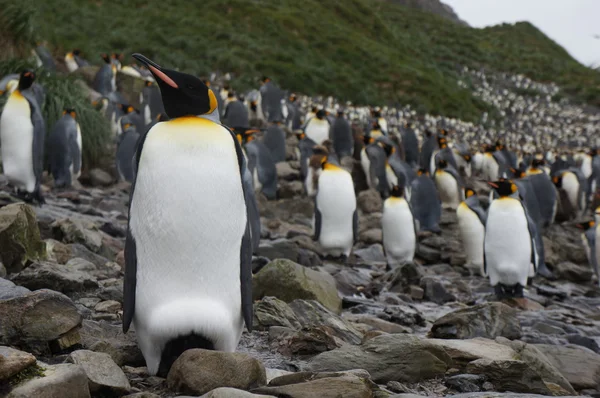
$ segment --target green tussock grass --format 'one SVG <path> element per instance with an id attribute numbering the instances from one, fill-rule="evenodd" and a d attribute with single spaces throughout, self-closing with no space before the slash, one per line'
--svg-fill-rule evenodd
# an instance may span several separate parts
<path id="1" fill-rule="evenodd" d="M 37 38 L 34 26 L 35 8 L 33 2 L 17 2 L 9 0 L 0 0 L 0 60 L 13 57 L 22 57 L 28 55 L 31 48 Z"/>
<path id="2" fill-rule="evenodd" d="M 44 87 L 46 94 L 45 102 L 42 106 L 43 115 L 46 122 L 47 138 L 55 124 L 62 116 L 64 107 L 74 108 L 77 114 L 77 120 L 81 128 L 83 149 L 82 154 L 83 167 L 87 169 L 97 166 L 107 154 L 106 149 L 107 144 L 110 140 L 110 130 L 107 120 L 96 110 L 92 106 L 80 84 L 75 76 L 65 76 L 49 74 L 42 69 L 36 69 L 31 62 L 12 59 L 0 62 L 0 75 L 5 75 L 11 73 L 18 73 L 26 68 L 34 69 L 37 77 L 36 81 Z M 1 98 L 0 107 L 4 104 L 7 98 Z"/>
<path id="3" fill-rule="evenodd" d="M 537 81 L 555 81 L 564 89 L 564 93 L 575 100 L 600 106 L 600 73 L 578 63 L 562 48 L 528 22 L 477 29 L 458 24 L 433 14 L 381 0 L 206 0 L 199 4 L 185 0 L 123 0 L 118 2 L 77 0 L 47 0 L 35 3 L 36 11 L 34 19 L 38 32 L 59 55 L 72 48 L 81 48 L 88 59 L 96 63 L 101 52 L 121 51 L 126 55 L 125 63 L 131 62 L 130 53 L 140 52 L 167 67 L 203 76 L 215 70 L 235 73 L 234 87 L 241 89 L 257 86 L 257 78 L 267 74 L 287 89 L 312 95 L 331 95 L 360 104 L 381 105 L 411 104 L 419 111 L 477 121 L 483 111 L 491 112 L 491 107 L 457 84 L 462 66 L 500 72 L 521 73 Z"/>

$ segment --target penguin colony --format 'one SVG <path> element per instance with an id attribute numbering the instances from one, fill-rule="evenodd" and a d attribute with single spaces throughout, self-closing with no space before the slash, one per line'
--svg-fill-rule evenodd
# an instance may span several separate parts
<path id="1" fill-rule="evenodd" d="M 252 328 L 251 259 L 260 241 L 260 221 L 256 196 L 278 200 L 277 163 L 296 159 L 301 175 L 304 194 L 314 200 L 313 233 L 326 257 L 352 263 L 352 249 L 358 235 L 357 193 L 370 189 L 382 199 L 381 224 L 383 246 L 390 269 L 413 262 L 420 235 L 441 234 L 442 209 L 456 213 L 469 269 L 488 278 L 498 297 L 521 297 L 534 276 L 553 277 L 544 260 L 543 232 L 555 222 L 577 222 L 589 261 L 597 277 L 600 254 L 600 152 L 598 138 L 600 118 L 566 102 L 559 104 L 552 100 L 559 88 L 530 81 L 522 76 L 498 75 L 490 77 L 479 71 L 462 70 L 463 78 L 475 82 L 475 95 L 497 108 L 503 118 L 498 125 L 484 114 L 479 124 L 415 113 L 411 108 L 366 108 L 321 97 L 311 98 L 285 92 L 266 76 L 261 79 L 259 88 L 243 94 L 232 91 L 229 75 L 202 79 L 164 67 L 140 54 L 133 54 L 134 64 L 122 65 L 122 54 L 101 54 L 102 64 L 93 81 L 94 106 L 110 123 L 114 141 L 116 168 L 121 179 L 132 184 L 126 242 L 123 327 L 125 332 L 133 325 L 150 374 L 166 375 L 175 359 L 186 349 L 197 347 L 234 352 L 244 328 Z M 86 138 L 77 120 L 77 112 L 67 105 L 57 123 L 49 129 L 41 115 L 45 94 L 32 70 L 24 70 L 0 79 L 0 94 L 7 97 L 0 121 L 3 172 L 19 197 L 29 202 L 44 203 L 42 182 L 44 169 L 53 177 L 53 190 L 75 187 L 82 172 L 81 150 Z M 117 86 L 118 73 L 143 81 L 138 108 L 128 102 Z M 33 52 L 39 68 L 49 74 L 57 70 L 54 60 L 42 45 Z M 78 49 L 65 54 L 64 63 L 70 73 L 89 64 Z M 494 89 L 488 80 L 513 88 L 532 89 L 541 94 L 534 98 Z"/>

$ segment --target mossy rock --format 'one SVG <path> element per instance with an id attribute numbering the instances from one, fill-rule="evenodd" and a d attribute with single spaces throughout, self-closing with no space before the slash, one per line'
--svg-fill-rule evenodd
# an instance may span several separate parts
<path id="1" fill-rule="evenodd" d="M 329 274 L 325 272 L 317 271 L 307 268 L 286 259 L 276 259 L 265 266 L 253 279 L 253 296 L 256 301 L 266 296 L 273 296 L 288 303 L 297 299 L 312 300 L 316 300 L 332 311 L 339 314 L 341 311 L 341 300 L 338 294 L 334 278 Z"/>
<path id="2" fill-rule="evenodd" d="M 31 207 L 22 203 L 18 203 L 5 206 L 0 209 L 0 257 L 8 273 L 15 273 L 20 271 L 33 261 L 46 259 L 46 243 L 41 239 L 35 213 Z"/>

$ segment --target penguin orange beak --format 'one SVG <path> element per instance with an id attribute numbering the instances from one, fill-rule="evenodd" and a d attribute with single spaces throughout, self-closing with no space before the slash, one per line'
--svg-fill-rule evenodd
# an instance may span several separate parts
<path id="1" fill-rule="evenodd" d="M 489 185 L 494 188 L 498 188 L 498 185 L 492 182 L 487 182 L 488 184 Z"/>
<path id="2" fill-rule="evenodd" d="M 161 80 L 173 88 L 178 89 L 178 85 L 167 75 L 163 72 L 161 67 L 157 64 L 146 57 L 138 53 L 134 53 L 132 56 L 139 61 L 148 67 L 148 68 L 155 77 Z"/>

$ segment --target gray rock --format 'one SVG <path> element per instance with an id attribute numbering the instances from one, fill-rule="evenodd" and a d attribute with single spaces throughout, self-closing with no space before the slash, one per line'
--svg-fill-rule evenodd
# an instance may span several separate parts
<path id="1" fill-rule="evenodd" d="M 289 181 L 298 180 L 300 179 L 300 174 L 299 170 L 292 168 L 289 163 L 285 162 L 280 162 L 276 164 L 277 176 L 280 179 Z"/>
<path id="2" fill-rule="evenodd" d="M 288 304 L 274 297 L 267 296 L 258 302 L 254 304 L 254 313 L 257 321 L 256 324 L 265 327 L 278 326 L 289 327 L 287 328 L 297 329 L 301 328 L 301 325 L 293 311 L 288 305 Z"/>
<path id="3" fill-rule="evenodd" d="M 532 329 L 544 334 L 557 335 L 559 335 L 566 334 L 565 330 L 559 327 L 543 322 L 536 322 L 532 327 Z"/>
<path id="4" fill-rule="evenodd" d="M 83 347 L 96 352 L 102 352 L 110 355 L 114 362 L 120 366 L 126 365 L 135 366 L 145 366 L 145 361 L 135 339 L 135 332 L 131 330 L 126 334 L 123 333 L 121 325 L 113 325 L 104 321 L 98 321 L 84 320 L 82 325 L 81 334 L 82 343 Z"/>
<path id="5" fill-rule="evenodd" d="M 481 386 L 485 380 L 485 376 L 480 375 L 466 374 L 461 374 L 453 376 L 446 379 L 446 386 L 459 392 L 477 392 L 481 391 Z"/>
<path id="6" fill-rule="evenodd" d="M 543 395 L 535 394 L 511 393 L 492 392 L 479 392 L 475 393 L 468 393 L 449 396 L 448 398 L 551 398 Z M 566 396 L 562 398 L 578 398 L 575 396 Z M 396 398 L 396 396 L 393 396 L 389 398 Z"/>
<path id="7" fill-rule="evenodd" d="M 107 300 L 109 301 L 103 301 L 97 304 L 94 309 L 98 312 L 115 313 L 116 313 L 121 310 L 122 307 L 120 302 L 112 300 Z"/>
<path id="8" fill-rule="evenodd" d="M 456 297 L 447 290 L 444 283 L 435 277 L 427 276 L 422 278 L 420 282 L 420 286 L 424 291 L 424 298 L 437 304 L 443 304 L 447 302 L 456 301 Z"/>
<path id="9" fill-rule="evenodd" d="M 45 289 L 41 289 L 26 295 L 6 300 L 0 301 L 0 343 L 24 348 L 33 353 L 45 353 L 63 350 L 80 342 L 79 329 L 82 319 L 72 301 L 66 296 L 60 293 Z"/>
<path id="10" fill-rule="evenodd" d="M 289 199 L 300 196 L 304 193 L 304 187 L 302 181 L 280 181 L 278 187 L 278 197 L 282 199 Z"/>
<path id="11" fill-rule="evenodd" d="M 89 388 L 92 393 L 99 391 L 109 391 L 115 395 L 127 393 L 131 388 L 127 378 L 121 369 L 111 358 L 108 354 L 95 352 L 87 350 L 78 350 L 73 352 L 69 356 L 69 360 L 73 363 L 80 365 L 84 370 L 87 376 L 89 383 Z"/>
<path id="12" fill-rule="evenodd" d="M 88 174 L 90 183 L 93 186 L 107 186 L 111 185 L 114 181 L 113 177 L 105 171 L 97 168 L 89 170 Z"/>
<path id="13" fill-rule="evenodd" d="M 566 262 L 562 262 L 558 264 L 553 267 L 553 271 L 556 277 L 574 282 L 587 282 L 591 281 L 593 274 L 593 270 L 588 266 L 582 266 L 568 261 Z"/>
<path id="14" fill-rule="evenodd" d="M 138 392 L 140 393 L 131 394 L 121 397 L 123 398 L 161 398 L 160 396 L 152 393 L 146 392 Z"/>
<path id="15" fill-rule="evenodd" d="M 296 300 L 288 304 L 303 328 L 328 327 L 332 335 L 346 342 L 353 344 L 358 344 L 362 339 L 362 334 L 348 322 L 326 308 L 319 302 L 312 300 Z"/>
<path id="16" fill-rule="evenodd" d="M 54 262 L 61 264 L 66 264 L 73 256 L 71 248 L 67 245 L 53 239 L 45 239 L 48 258 L 49 261 Z"/>
<path id="17" fill-rule="evenodd" d="M 381 197 L 379 193 L 375 190 L 371 189 L 371 190 L 362 191 L 358 194 L 357 201 L 358 208 L 364 213 L 367 214 L 377 212 L 381 212 L 383 207 L 383 202 Z"/>
<path id="18" fill-rule="evenodd" d="M 419 265 L 415 263 L 409 263 L 399 267 L 395 268 L 387 273 L 383 278 L 386 284 L 387 291 L 401 293 L 409 293 L 412 285 L 419 285 L 423 275 L 423 268 Z"/>
<path id="19" fill-rule="evenodd" d="M 500 360 L 478 359 L 468 364 L 466 369 L 469 373 L 485 375 L 487 379 L 493 384 L 498 391 L 502 392 L 506 391 L 526 393 L 534 393 L 551 395 L 552 394 L 540 376 L 523 361 L 513 360 Z"/>
<path id="20" fill-rule="evenodd" d="M 0 383 L 4 380 L 6 380 L 32 365 L 36 363 L 36 358 L 31 354 L 8 347 L 0 346 Z"/>
<path id="21" fill-rule="evenodd" d="M 7 273 L 7 271 L 3 264 L 0 261 L 0 278 L 2 278 L 6 277 Z"/>
<path id="22" fill-rule="evenodd" d="M 87 273 L 70 266 L 53 263 L 46 261 L 33 263 L 13 278 L 16 283 L 30 289 L 35 290 L 45 288 L 66 293 L 81 292 L 90 289 L 94 289 L 98 287 L 97 280 Z"/>
<path id="23" fill-rule="evenodd" d="M 266 369 L 267 383 L 270 383 L 273 379 L 290 374 L 294 374 L 294 372 L 279 369 L 267 368 Z"/>
<path id="24" fill-rule="evenodd" d="M 345 267 L 334 274 L 333 276 L 336 281 L 338 290 L 344 295 L 351 296 L 359 293 L 364 290 L 365 287 L 369 286 L 372 281 L 371 271 L 369 269 L 361 268 L 353 268 Z"/>
<path id="25" fill-rule="evenodd" d="M 26 381 L 12 390 L 6 398 L 29 398 L 33 397 L 42 398 L 53 398 L 57 397 L 66 398 L 90 398 L 90 392 L 88 386 L 88 379 L 82 367 L 74 364 L 60 364 L 56 365 L 46 365 L 42 366 L 44 375 Z"/>
<path id="26" fill-rule="evenodd" d="M 93 223 L 87 223 L 78 219 L 64 219 L 55 221 L 51 226 L 54 239 L 55 239 L 64 243 L 78 243 L 82 244 L 90 250 L 95 253 L 99 252 L 102 246 L 102 236 Z"/>
<path id="27" fill-rule="evenodd" d="M 110 261 L 108 259 L 90 251 L 88 248 L 81 244 L 77 243 L 73 244 L 68 245 L 72 252 L 72 257 L 76 258 L 80 258 L 88 261 L 92 263 L 97 267 L 102 267 Z"/>
<path id="28" fill-rule="evenodd" d="M 371 398 L 373 395 L 370 385 L 365 380 L 353 375 L 344 375 L 344 376 L 319 379 L 302 383 L 273 387 L 263 387 L 252 390 L 253 393 L 268 394 L 280 397 L 299 398 L 311 398 L 315 397 L 326 398 L 336 398 L 340 397 L 349 398 Z"/>
<path id="29" fill-rule="evenodd" d="M 516 316 L 517 312 L 516 310 L 502 303 L 496 302 L 486 303 L 458 310 L 445 315 L 436 321 L 432 327 L 430 336 L 435 338 L 458 339 L 468 339 L 478 337 L 483 337 L 492 339 L 499 336 L 505 337 L 511 339 L 519 339 L 522 333 L 519 321 Z"/>
<path id="30" fill-rule="evenodd" d="M 369 244 L 382 243 L 382 230 L 378 228 L 372 228 L 360 233 L 359 236 L 359 240 L 364 243 Z"/>
<path id="31" fill-rule="evenodd" d="M 501 360 L 513 360 L 517 354 L 512 348 L 498 343 L 492 340 L 480 338 L 464 340 L 428 339 L 428 344 L 437 346 L 443 349 L 452 359 L 454 367 L 460 368 L 465 366 L 470 362 L 478 359 Z"/>
<path id="32" fill-rule="evenodd" d="M 299 249 L 298 245 L 295 243 L 286 239 L 279 239 L 277 240 L 261 243 L 257 252 L 257 256 L 261 256 L 271 259 L 269 260 L 283 259 L 287 259 L 296 262 L 298 261 L 299 253 L 298 254 Z"/>
<path id="33" fill-rule="evenodd" d="M 230 353 L 198 349 L 191 349 L 184 352 L 173 364 L 167 377 L 167 382 L 170 389 L 188 394 L 202 395 L 218 387 L 228 387 L 246 390 L 261 386 L 266 384 L 266 374 L 265 369 L 261 362 L 243 353 Z"/>
<path id="34" fill-rule="evenodd" d="M 415 255 L 418 258 L 424 261 L 424 264 L 434 264 L 439 263 L 442 259 L 442 255 L 439 249 L 433 248 L 424 244 L 417 244 L 417 249 Z"/>
<path id="35" fill-rule="evenodd" d="M 379 330 L 389 334 L 398 333 L 412 333 L 411 329 L 396 323 L 389 322 L 372 315 L 364 314 L 344 314 L 343 318 L 349 322 L 362 324 L 367 326 L 371 329 Z"/>
<path id="36" fill-rule="evenodd" d="M 425 339 L 413 335 L 395 334 L 393 335 L 382 335 L 369 340 L 361 346 L 355 346 L 347 345 L 335 350 L 319 354 L 311 360 L 308 367 L 312 371 L 338 371 L 362 368 L 368 371 L 376 383 L 385 383 L 389 381 L 415 382 L 443 375 L 452 364 L 452 358 L 447 354 L 445 349 Z"/>
<path id="37" fill-rule="evenodd" d="M 314 300 L 318 301 L 332 311 L 339 313 L 341 310 L 341 301 L 333 277 L 327 273 L 309 269 L 286 259 L 279 259 L 273 261 L 267 265 L 254 276 L 253 283 L 253 294 L 255 301 L 267 296 L 274 296 L 286 302 L 290 302 L 297 299 Z"/>
<path id="38" fill-rule="evenodd" d="M 15 203 L 0 208 L 0 259 L 8 273 L 13 273 L 18 272 L 28 265 L 30 262 L 46 258 L 46 248 L 45 243 L 41 240 L 39 228 L 37 224 L 35 212 L 30 206 L 22 203 Z"/>
<path id="39" fill-rule="evenodd" d="M 600 355 L 590 350 L 580 346 L 573 345 L 563 346 L 559 346 L 543 344 L 536 344 L 535 347 L 539 349 L 548 359 L 563 375 L 575 389 L 596 388 L 600 382 Z"/>
<path id="40" fill-rule="evenodd" d="M 341 347 L 344 343 L 338 338 L 334 336 L 335 331 L 332 328 L 322 325 L 305 328 L 301 330 L 286 334 L 280 339 L 278 351 L 283 354 L 290 357 L 296 357 L 311 356 Z"/>
<path id="41" fill-rule="evenodd" d="M 0 279 L 0 300 L 5 300 L 25 295 L 31 291 L 26 288 L 16 285 L 11 281 L 1 278 Z"/>
<path id="42" fill-rule="evenodd" d="M 285 374 L 270 381 L 269 386 L 281 386 L 301 383 L 313 380 L 347 376 L 356 376 L 368 380 L 372 379 L 370 375 L 365 369 L 353 369 L 348 371 L 338 372 L 323 372 L 319 373 L 315 372 L 307 372 L 307 371 Z"/>
<path id="43" fill-rule="evenodd" d="M 355 256 L 367 262 L 385 262 L 386 260 L 382 245 L 378 244 L 375 244 L 363 249 L 359 249 L 354 251 Z"/>
<path id="44" fill-rule="evenodd" d="M 204 395 L 200 398 L 269 398 L 275 396 L 269 395 L 258 395 L 238 389 L 223 387 L 212 390 Z"/>

